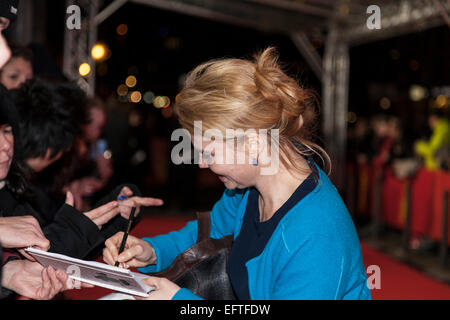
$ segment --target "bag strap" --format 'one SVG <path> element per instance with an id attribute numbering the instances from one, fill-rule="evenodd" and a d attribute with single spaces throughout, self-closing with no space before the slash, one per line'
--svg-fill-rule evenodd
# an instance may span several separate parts
<path id="1" fill-rule="evenodd" d="M 210 238 L 210 232 L 211 228 L 210 221 L 210 214 L 209 210 L 204 212 L 197 212 L 198 227 L 198 231 L 197 242 L 198 243 L 201 241 L 206 240 Z"/>

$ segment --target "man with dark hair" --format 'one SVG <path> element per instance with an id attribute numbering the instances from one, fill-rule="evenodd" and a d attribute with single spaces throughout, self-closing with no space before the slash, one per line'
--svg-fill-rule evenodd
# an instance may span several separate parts
<path id="1" fill-rule="evenodd" d="M 64 153 L 70 149 L 76 137 L 79 133 L 82 124 L 86 123 L 88 118 L 85 107 L 87 99 L 85 94 L 79 87 L 72 83 L 57 83 L 36 79 L 34 79 L 24 84 L 20 89 L 11 91 L 17 108 L 21 116 L 20 123 L 20 134 L 19 139 L 21 151 L 23 159 L 34 172 L 40 172 L 51 164 L 58 160 Z"/>

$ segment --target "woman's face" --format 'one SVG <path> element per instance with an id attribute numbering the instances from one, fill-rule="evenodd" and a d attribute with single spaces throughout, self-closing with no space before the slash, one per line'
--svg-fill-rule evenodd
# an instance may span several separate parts
<path id="1" fill-rule="evenodd" d="M 33 77 L 33 73 L 32 64 L 28 61 L 20 57 L 12 57 L 6 64 L 2 69 L 0 78 L 0 82 L 9 90 L 18 88 L 25 82 Z"/>
<path id="2" fill-rule="evenodd" d="M 219 179 L 223 182 L 226 188 L 231 189 L 238 188 L 240 189 L 255 185 L 255 179 L 259 173 L 259 169 L 255 166 L 249 163 L 249 156 L 244 145 L 239 145 L 235 146 L 231 143 L 212 141 L 202 141 L 201 143 L 202 149 L 200 150 L 199 168 L 209 168 L 213 173 L 217 174 Z"/>
<path id="3" fill-rule="evenodd" d="M 86 141 L 90 142 L 94 142 L 98 140 L 100 137 L 106 124 L 106 116 L 104 112 L 100 109 L 98 108 L 93 108 L 90 113 L 91 115 L 91 122 L 83 127 L 83 135 Z"/>
<path id="4" fill-rule="evenodd" d="M 7 177 L 13 157 L 14 151 L 14 139 L 12 129 L 12 127 L 6 124 L 4 125 L 0 125 L 0 180 L 4 180 Z"/>

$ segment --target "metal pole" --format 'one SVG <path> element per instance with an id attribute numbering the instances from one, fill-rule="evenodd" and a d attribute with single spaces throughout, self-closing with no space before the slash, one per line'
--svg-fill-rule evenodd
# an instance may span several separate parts
<path id="1" fill-rule="evenodd" d="M 374 186 L 372 197 L 372 235 L 374 240 L 378 240 L 380 232 L 381 220 L 381 192 L 382 178 L 381 169 L 376 169 L 375 173 L 375 177 Z"/>
<path id="2" fill-rule="evenodd" d="M 411 208 L 411 181 L 408 177 L 406 188 L 406 216 L 405 223 L 403 231 L 403 238 L 402 240 L 403 244 L 403 248 L 405 252 L 409 250 L 409 242 L 411 231 L 411 223 L 412 219 Z"/>
<path id="3" fill-rule="evenodd" d="M 291 39 L 297 48 L 308 63 L 312 70 L 320 81 L 322 81 L 323 70 L 322 69 L 322 60 L 316 49 L 313 46 L 304 32 L 295 32 L 291 34 Z"/>
<path id="4" fill-rule="evenodd" d="M 323 60 L 323 75 L 322 88 L 323 104 L 322 108 L 323 122 L 323 132 L 326 149 L 332 160 L 332 179 L 338 189 L 344 190 L 347 128 L 348 94 L 349 66 L 350 64 L 347 44 L 338 41 L 338 33 L 340 29 L 337 25 L 333 25 L 330 29 L 325 46 L 325 52 Z"/>
<path id="5" fill-rule="evenodd" d="M 448 234 L 449 212 L 448 208 L 449 198 L 449 191 L 445 190 L 443 194 L 442 213 L 442 235 L 440 253 L 440 258 L 442 267 L 445 267 L 447 262 L 448 252 Z"/>

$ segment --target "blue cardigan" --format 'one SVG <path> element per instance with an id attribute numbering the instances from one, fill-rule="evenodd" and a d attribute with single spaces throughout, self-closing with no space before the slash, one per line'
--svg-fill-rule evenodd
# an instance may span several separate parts
<path id="1" fill-rule="evenodd" d="M 246 263 L 248 274 L 250 297 L 255 300 L 274 299 L 371 299 L 370 291 L 367 285 L 367 277 L 363 263 L 359 240 L 353 223 L 347 209 L 338 192 L 324 172 L 319 169 L 319 181 L 315 189 L 299 202 L 282 218 L 262 253 Z M 232 233 L 236 239 L 241 228 L 246 206 L 249 190 L 232 190 L 226 189 L 222 197 L 214 206 L 211 212 L 211 238 L 219 238 Z M 164 235 L 143 239 L 154 247 L 158 263 L 139 269 L 142 273 L 158 272 L 167 268 L 180 253 L 195 244 L 197 235 L 197 221 L 190 221 L 183 229 Z M 174 295 L 173 299 L 201 299 L 188 290 L 183 288 Z"/>

